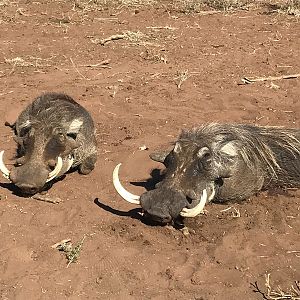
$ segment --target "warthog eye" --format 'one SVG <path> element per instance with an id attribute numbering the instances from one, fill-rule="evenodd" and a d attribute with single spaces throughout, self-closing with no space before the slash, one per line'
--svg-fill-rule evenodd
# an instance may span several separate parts
<path id="1" fill-rule="evenodd" d="M 206 160 L 210 158 L 211 156 L 211 155 L 210 151 L 208 147 L 202 147 L 202 148 L 198 150 L 197 157 L 202 160 L 202 159 Z"/>
<path id="2" fill-rule="evenodd" d="M 224 180 L 220 177 L 216 179 L 215 182 L 216 185 L 221 186 L 224 184 Z"/>
<path id="3" fill-rule="evenodd" d="M 64 134 L 60 132 L 61 133 L 57 133 L 59 134 L 57 135 L 59 140 L 61 141 L 59 142 L 64 142 L 65 140 L 65 135 Z"/>
<path id="4" fill-rule="evenodd" d="M 22 127 L 19 134 L 22 138 L 23 137 L 29 134 L 31 130 L 31 126 L 27 126 L 29 127 Z"/>

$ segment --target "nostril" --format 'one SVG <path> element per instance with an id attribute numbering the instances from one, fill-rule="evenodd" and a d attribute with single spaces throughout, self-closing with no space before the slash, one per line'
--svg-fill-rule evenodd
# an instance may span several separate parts
<path id="1" fill-rule="evenodd" d="M 31 194 L 35 194 L 38 190 L 39 189 L 35 186 L 28 184 L 16 184 L 19 189 L 24 193 Z"/>
<path id="2" fill-rule="evenodd" d="M 32 188 L 29 188 L 29 192 L 31 193 L 35 193 L 37 190 L 38 189 L 34 187 L 30 187 Z"/>
<path id="3" fill-rule="evenodd" d="M 216 185 L 221 187 L 224 183 L 223 179 L 220 177 L 216 179 L 215 182 Z"/>
<path id="4" fill-rule="evenodd" d="M 172 217 L 171 216 L 167 216 L 169 217 L 166 217 L 162 219 L 162 223 L 170 223 L 172 221 Z"/>

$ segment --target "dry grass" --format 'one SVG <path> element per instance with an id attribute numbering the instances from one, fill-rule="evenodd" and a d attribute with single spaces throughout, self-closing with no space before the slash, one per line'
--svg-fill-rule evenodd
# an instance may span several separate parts
<path id="1" fill-rule="evenodd" d="M 52 248 L 57 249 L 64 252 L 68 261 L 67 267 L 69 267 L 70 264 L 77 261 L 79 257 L 83 243 L 86 237 L 85 235 L 81 240 L 81 241 L 77 243 L 75 247 L 73 247 L 73 246 L 70 239 L 66 239 L 52 246 Z"/>
<path id="2" fill-rule="evenodd" d="M 155 62 L 159 62 L 168 63 L 168 59 L 166 54 L 161 50 L 153 49 L 150 48 L 149 50 L 148 48 L 144 50 L 146 51 L 141 52 L 140 55 L 144 60 L 152 61 Z"/>
<path id="3" fill-rule="evenodd" d="M 198 13 L 204 11 L 202 10 L 207 10 L 207 8 L 221 11 L 228 11 L 245 8 L 249 6 L 248 5 L 252 3 L 256 3 L 256 2 L 248 0 L 177 0 L 175 1 L 174 2 L 174 6 L 176 10 L 184 13 Z"/>
<path id="4" fill-rule="evenodd" d="M 240 9 L 246 7 L 249 3 L 250 5 L 250 1 L 246 0 L 203 0 L 204 4 L 214 9 L 227 11 L 231 10 Z"/>
<path id="5" fill-rule="evenodd" d="M 291 15 L 293 15 L 297 17 L 300 17 L 300 0 L 288 0 L 290 1 L 285 1 L 286 3 L 281 4 L 279 8 L 279 12 L 284 13 Z"/>
<path id="6" fill-rule="evenodd" d="M 10 1 L 8 0 L 0 0 L 0 7 L 4 7 L 9 5 L 10 3 Z"/>
<path id="7" fill-rule="evenodd" d="M 279 286 L 275 288 L 271 286 L 270 279 L 270 274 L 266 274 L 265 279 L 265 283 L 266 291 L 263 291 L 263 290 L 259 288 L 257 283 L 253 284 L 254 290 L 254 292 L 258 293 L 262 295 L 263 299 L 270 300 L 300 300 L 300 283 L 299 281 L 295 281 L 295 283 L 289 288 L 285 290 L 284 290 Z"/>
<path id="8" fill-rule="evenodd" d="M 77 9 L 85 11 L 105 10 L 111 8 L 124 8 L 128 7 L 128 8 L 132 7 L 136 8 L 137 7 L 142 7 L 156 4 L 158 2 L 155 0 L 75 0 L 73 5 L 73 9 L 75 10 Z"/>
<path id="9" fill-rule="evenodd" d="M 29 56 L 11 58 L 9 59 L 5 58 L 5 63 L 11 65 L 11 70 L 10 70 L 8 75 L 10 75 L 15 72 L 15 71 L 18 67 L 22 68 L 27 67 L 34 67 L 35 69 L 39 69 L 52 66 L 52 62 L 51 62 L 54 57 L 47 58 L 43 59 L 45 58 L 36 57 L 28 55 Z"/>
<path id="10" fill-rule="evenodd" d="M 185 71 L 181 71 L 177 72 L 176 77 L 175 75 L 174 80 L 176 84 L 178 89 L 180 89 L 182 85 L 190 76 L 189 71 L 187 70 L 183 70 Z"/>
<path id="11" fill-rule="evenodd" d="M 86 16 L 88 12 L 119 9 L 133 9 L 149 7 L 162 8 L 166 9 L 170 11 L 175 11 L 188 14 L 189 13 L 202 13 L 207 12 L 211 9 L 210 13 L 219 12 L 228 12 L 243 9 L 249 9 L 252 7 L 268 7 L 273 12 L 283 13 L 296 16 L 300 16 L 300 0 L 288 0 L 284 1 L 268 0 L 191 0 L 172 0 L 168 1 L 148 0 L 73 0 L 69 2 L 65 0 L 55 0 L 61 2 L 70 3 L 71 7 L 70 11 L 75 11 L 80 15 Z M 19 7 L 19 2 L 8 0 L 0 0 L 0 24 L 2 23 L 17 22 L 20 17 L 30 17 L 23 8 Z M 69 17 L 56 20 L 49 20 L 55 23 L 64 24 L 70 23 L 71 21 Z"/>
<path id="12" fill-rule="evenodd" d="M 139 31 L 125 31 L 121 34 L 115 34 L 103 39 L 95 38 L 91 38 L 91 42 L 95 44 L 99 44 L 103 46 L 108 43 L 114 41 L 119 40 L 123 40 L 121 39 L 128 41 L 130 45 L 137 46 L 145 46 L 162 47 L 162 45 L 157 43 L 156 42 L 157 38 L 155 36 L 146 34 Z"/>

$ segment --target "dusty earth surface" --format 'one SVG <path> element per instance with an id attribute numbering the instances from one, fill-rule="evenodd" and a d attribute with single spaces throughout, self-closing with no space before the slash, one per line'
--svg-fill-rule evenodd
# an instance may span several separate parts
<path id="1" fill-rule="evenodd" d="M 83 176 L 74 171 L 50 188 L 49 195 L 63 199 L 59 205 L 16 196 L 9 190 L 6 179 L 1 178 L 0 224 L 0 299 L 9 299 L 262 299 L 267 290 L 265 286 L 266 275 L 270 274 L 270 285 L 274 290 L 280 286 L 286 293 L 300 278 L 300 192 L 291 190 L 263 193 L 241 203 L 212 204 L 207 206 L 207 213 L 185 223 L 191 233 L 187 236 L 170 226 L 161 227 L 144 224 L 137 216 L 137 208 L 121 200 L 112 186 L 112 171 L 117 163 L 122 162 L 120 177 L 126 188 L 135 193 L 146 191 L 142 184 L 150 177 L 151 169 L 163 167 L 149 159 L 149 153 L 174 141 L 182 129 L 210 121 L 276 125 L 300 127 L 300 79 L 275 80 L 241 85 L 243 77 L 281 76 L 300 72 L 300 24 L 297 18 L 276 13 L 268 14 L 263 10 L 256 10 L 209 14 L 185 14 L 174 9 L 141 7 L 98 10 L 96 5 L 76 5 L 71 1 L 0 1 L 0 85 L 1 149 L 6 151 L 6 163 L 11 166 L 15 148 L 11 129 L 4 126 L 4 120 L 13 120 L 23 108 L 44 91 L 61 91 L 69 94 L 90 111 L 96 123 L 99 148 L 97 167 L 89 176 Z M 77 262 L 69 265 L 65 254 L 50 247 L 63 239 L 71 239 L 74 245 L 85 237 Z M 101 40 L 120 33 L 123 38 L 100 44 Z M 149 150 L 139 150 L 145 144 Z M 256 283 L 261 292 L 257 292 Z"/>

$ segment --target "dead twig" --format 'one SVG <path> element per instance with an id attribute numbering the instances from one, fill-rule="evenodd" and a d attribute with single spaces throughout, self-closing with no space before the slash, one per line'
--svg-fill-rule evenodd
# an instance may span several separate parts
<path id="1" fill-rule="evenodd" d="M 62 245 L 66 245 L 66 244 L 71 242 L 71 239 L 64 239 L 60 241 L 61 242 L 55 243 L 55 244 L 51 246 L 51 248 L 56 249 L 59 247 L 62 247 Z"/>
<path id="2" fill-rule="evenodd" d="M 110 63 L 110 59 L 106 59 L 108 60 L 104 60 L 96 64 L 91 64 L 83 65 L 81 66 L 88 67 L 92 67 L 90 68 L 98 67 L 109 68 L 107 65 Z"/>
<path id="3" fill-rule="evenodd" d="M 170 26 L 149 26 L 145 28 L 149 29 L 158 30 L 164 29 L 169 30 L 178 30 L 178 28 Z"/>
<path id="4" fill-rule="evenodd" d="M 31 198 L 36 200 L 50 203 L 57 204 L 63 201 L 60 198 L 56 197 L 49 197 L 45 195 L 37 194 L 32 196 L 31 197 Z"/>
<path id="5" fill-rule="evenodd" d="M 222 13 L 224 13 L 224 10 L 211 10 L 207 11 L 199 11 L 198 14 L 203 16 L 215 14 Z"/>
<path id="6" fill-rule="evenodd" d="M 23 8 L 19 8 L 15 11 L 18 13 L 22 16 L 29 17 L 32 15 L 28 14 L 25 13 Z"/>
<path id="7" fill-rule="evenodd" d="M 241 217 L 241 213 L 240 212 L 238 208 L 237 210 L 234 206 L 234 210 L 236 211 L 232 212 L 233 219 L 234 218 L 240 218 Z"/>
<path id="8" fill-rule="evenodd" d="M 73 61 L 71 57 L 70 56 L 70 60 L 75 70 L 80 76 L 81 78 L 87 80 L 91 80 L 87 78 L 78 70 L 78 69 Z"/>
<path id="9" fill-rule="evenodd" d="M 125 39 L 126 38 L 126 34 L 114 34 L 116 35 L 111 35 L 111 36 L 104 39 L 99 39 L 101 40 L 97 39 L 91 41 L 94 42 L 96 44 L 104 45 L 108 42 L 121 39 Z"/>
<path id="10" fill-rule="evenodd" d="M 244 77 L 242 79 L 243 84 L 249 84 L 255 82 L 270 81 L 277 80 L 288 79 L 292 79 L 300 77 L 300 72 L 299 74 L 285 75 L 279 76 L 261 77 L 254 78 Z"/>
<path id="11" fill-rule="evenodd" d="M 253 284 L 251 284 L 254 289 L 253 291 L 262 295 L 263 299 L 270 300 L 284 300 L 282 299 L 289 300 L 300 300 L 300 283 L 299 281 L 295 281 L 295 286 L 293 285 L 292 284 L 289 291 L 284 291 L 279 287 L 275 290 L 271 287 L 270 280 L 270 274 L 266 274 L 265 279 L 265 284 L 267 291 L 265 292 L 259 287 L 257 281 Z"/>
<path id="12" fill-rule="evenodd" d="M 155 47 L 162 47 L 162 45 L 147 41 L 152 38 L 151 37 L 139 31 L 134 32 L 132 31 L 126 31 L 121 34 L 116 34 L 104 39 L 95 38 L 90 41 L 95 44 L 105 45 L 106 43 L 110 41 L 124 39 L 135 45 L 142 45 L 144 46 L 149 45 Z"/>

